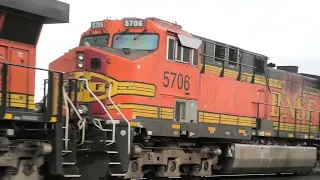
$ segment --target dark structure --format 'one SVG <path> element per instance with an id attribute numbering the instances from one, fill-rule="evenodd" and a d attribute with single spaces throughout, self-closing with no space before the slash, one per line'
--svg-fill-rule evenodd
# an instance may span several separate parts
<path id="1" fill-rule="evenodd" d="M 1 0 L 0 5 L 0 9 L 5 9 L 9 11 L 13 11 L 16 15 L 17 14 L 21 11 L 22 11 L 24 16 L 31 15 L 29 16 L 37 17 L 42 20 L 44 24 L 65 23 L 69 23 L 69 4 L 64 3 L 56 0 L 22 0 L 24 1 L 18 0 Z"/>
<path id="2" fill-rule="evenodd" d="M 43 24 L 65 23 L 69 23 L 69 5 L 55 0 L 0 0 L 0 56 L 1 84 L 0 89 L 1 93 L 0 118 L 0 129 L 1 133 L 0 142 L 1 153 L 0 158 L 2 162 L 0 166 L 1 175 L 0 179 L 33 180 L 40 179 L 40 175 L 51 174 L 63 174 L 62 169 L 62 159 L 61 155 L 62 149 L 62 124 L 64 120 L 62 113 L 62 108 L 63 96 L 62 92 L 63 82 L 63 73 L 56 71 L 32 67 L 36 64 L 35 52 L 37 43 Z M 36 71 L 45 71 L 48 75 L 48 79 L 45 80 L 44 88 L 45 94 L 41 103 L 34 103 L 34 84 Z"/>

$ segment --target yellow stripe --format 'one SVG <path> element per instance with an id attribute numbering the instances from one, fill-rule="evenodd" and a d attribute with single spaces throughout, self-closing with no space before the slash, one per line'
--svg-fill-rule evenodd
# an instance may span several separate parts
<path id="1" fill-rule="evenodd" d="M 271 132 L 265 132 L 265 136 L 271 136 Z"/>
<path id="2" fill-rule="evenodd" d="M 130 121 L 130 125 L 133 127 L 139 127 L 140 126 L 140 122 L 136 122 Z"/>
<path id="3" fill-rule="evenodd" d="M 242 129 L 239 129 L 239 134 L 246 134 L 246 130 Z"/>
<path id="4" fill-rule="evenodd" d="M 28 96 L 24 94 L 12 93 L 8 93 L 7 100 L 7 105 L 9 108 L 9 100 L 10 102 L 10 107 L 15 108 L 26 108 L 27 106 L 27 96 L 28 98 L 28 109 L 34 109 L 34 96 L 32 95 L 28 95 Z M 0 98 L 2 97 L 2 93 L 0 93 Z M 0 102 L 0 106 L 2 104 L 1 100 Z"/>
<path id="5" fill-rule="evenodd" d="M 174 116 L 173 114 L 174 110 L 173 108 L 160 108 L 160 118 L 169 120 L 173 120 Z"/>
<path id="6" fill-rule="evenodd" d="M 280 125 L 280 131 L 289 131 L 294 132 L 294 126 L 295 127 L 294 123 L 285 123 L 281 122 Z M 296 130 L 295 132 L 301 132 L 308 133 L 309 131 L 309 126 L 308 124 L 304 124 L 300 125 L 301 124 L 296 124 Z M 310 125 L 310 133 L 313 133 L 317 134 L 318 132 L 318 130 L 319 126 L 312 125 L 311 127 Z M 278 122 L 274 122 L 273 124 L 274 126 L 274 130 L 278 130 Z"/>
<path id="7" fill-rule="evenodd" d="M 251 82 L 252 76 L 252 75 L 246 73 L 242 73 L 241 76 L 241 81 L 246 82 Z"/>
<path id="8" fill-rule="evenodd" d="M 173 112 L 161 112 L 160 110 L 160 114 L 163 115 L 173 116 Z"/>
<path id="9" fill-rule="evenodd" d="M 200 112 L 199 113 L 198 119 L 199 117 L 199 122 L 210 123 L 217 124 L 221 123 L 220 124 L 240 126 L 251 127 L 256 127 L 256 119 L 252 117 L 244 117 L 232 115 L 221 115 L 216 113 Z"/>
<path id="10" fill-rule="evenodd" d="M 50 122 L 52 123 L 56 123 L 57 121 L 57 117 L 51 117 Z"/>
<path id="11" fill-rule="evenodd" d="M 227 115 L 215 113 L 204 112 L 200 112 L 198 117 L 200 122 L 215 124 L 219 124 L 220 119 L 220 124 L 233 125 L 237 126 L 252 127 L 256 127 L 256 118 L 252 117 L 245 117 L 233 115 Z M 119 104 L 118 106 L 123 109 L 132 109 L 136 116 L 146 117 L 157 118 L 158 112 L 158 108 L 153 106 L 144 105 L 130 104 Z M 173 114 L 169 115 L 165 115 L 168 113 L 173 113 L 173 108 L 160 108 L 163 112 L 160 116 L 160 118 L 168 119 L 173 120 Z M 286 123 L 281 123 L 279 128 L 283 131 L 294 131 L 294 124 Z M 309 125 L 296 125 L 296 132 L 309 132 Z M 318 126 L 310 126 L 310 133 L 318 133 Z M 174 129 L 180 129 L 180 125 L 176 124 L 171 126 Z M 215 127 L 211 127 L 207 130 L 211 132 L 216 131 Z M 265 136 L 272 136 L 271 132 L 264 132 Z M 277 122 L 274 122 L 274 129 L 277 129 Z M 245 130 L 240 130 L 239 133 L 245 133 Z M 112 109 L 111 105 L 107 108 Z M 291 135 L 288 136 L 291 137 Z"/>
<path id="12" fill-rule="evenodd" d="M 216 127 L 208 127 L 208 131 L 213 132 L 217 131 L 216 130 Z"/>
<path id="13" fill-rule="evenodd" d="M 173 120 L 174 116 L 173 118 L 173 115 L 161 115 L 160 118 L 168 120 Z"/>
<path id="14" fill-rule="evenodd" d="M 13 119 L 13 115 L 8 113 L 6 113 L 4 117 L 4 119 L 11 120 Z"/>
<path id="15" fill-rule="evenodd" d="M 269 78 L 269 86 L 272 87 L 278 88 L 282 88 L 281 80 Z M 209 72 L 219 73 L 222 71 L 222 67 L 218 67 L 211 65 L 206 64 L 205 69 Z M 256 84 L 265 85 L 266 85 L 266 80 L 264 76 L 262 76 L 255 74 L 255 77 L 254 81 Z M 251 79 L 253 74 L 251 73 L 241 73 L 241 80 L 247 82 L 251 82 Z M 237 77 L 239 72 L 235 70 L 227 69 L 225 69 L 224 72 L 224 74 L 228 76 Z M 203 65 L 204 64 L 200 65 L 203 66 Z"/>
<path id="16" fill-rule="evenodd" d="M 173 113 L 174 111 L 174 109 L 172 108 L 160 108 L 160 111 L 164 112 Z"/>
<path id="17" fill-rule="evenodd" d="M 155 96 L 156 86 L 152 84 L 142 83 L 144 82 L 138 82 L 118 81 L 110 77 L 108 77 L 104 75 L 92 72 L 77 72 L 73 73 L 73 74 L 75 78 L 77 78 L 84 74 L 84 78 L 85 78 L 89 80 L 93 77 L 103 80 L 109 83 L 112 83 L 112 92 L 111 96 L 120 95 L 133 95 L 142 96 L 153 97 Z M 99 99 L 106 99 L 108 96 L 109 89 L 106 83 L 92 82 L 89 81 L 89 88 L 94 92 L 101 92 L 105 94 L 98 96 Z M 78 94 L 78 99 L 81 99 L 81 101 L 86 102 L 91 102 L 95 101 L 95 100 L 86 89 L 82 88 Z"/>
<path id="18" fill-rule="evenodd" d="M 221 114 L 209 113 L 203 112 L 205 113 L 199 113 L 199 117 L 200 115 L 199 119 L 202 121 L 203 119 L 203 122 L 210 123 L 219 123 L 219 119 L 220 115 Z"/>
<path id="19" fill-rule="evenodd" d="M 124 109 L 129 109 L 133 111 L 133 115 L 136 116 L 145 117 L 154 118 L 158 118 L 158 108 L 153 106 L 144 105 L 132 104 L 118 104 L 119 109 L 123 110 Z M 173 119 L 173 113 L 170 117 L 170 115 L 166 113 L 162 115 L 160 115 L 161 117 L 165 119 Z M 108 105 L 107 107 L 109 110 L 113 110 L 116 108 L 112 105 Z M 173 112 L 173 109 L 172 110 Z"/>
<path id="20" fill-rule="evenodd" d="M 156 114 L 147 113 L 139 112 L 134 112 L 134 114 L 133 112 L 134 116 L 147 117 L 152 118 L 156 118 L 159 116 Z"/>
<path id="21" fill-rule="evenodd" d="M 180 125 L 178 124 L 173 124 L 172 127 L 172 129 L 180 129 Z"/>
<path id="22" fill-rule="evenodd" d="M 256 127 L 256 119 L 253 117 L 245 117 L 233 115 L 222 115 L 215 113 L 203 112 L 199 112 L 199 122 L 215 124 L 220 124 L 240 126 L 249 127 Z M 118 104 L 119 109 L 132 109 L 134 113 L 135 116 L 148 117 L 153 118 L 157 118 L 158 116 L 158 108 L 153 106 L 133 104 Z M 173 112 L 173 108 L 159 108 L 162 110 L 160 116 L 160 118 L 166 119 L 173 120 Z M 285 123 L 281 123 L 279 128 L 283 131 L 294 131 L 294 124 Z M 309 130 L 308 125 L 296 125 L 296 131 L 299 132 L 309 132 Z M 318 129 L 318 126 L 311 126 L 310 128 L 310 132 L 313 133 L 317 133 Z M 116 109 L 111 105 L 107 105 L 108 109 Z M 277 129 L 277 122 L 274 122 L 274 129 Z"/>

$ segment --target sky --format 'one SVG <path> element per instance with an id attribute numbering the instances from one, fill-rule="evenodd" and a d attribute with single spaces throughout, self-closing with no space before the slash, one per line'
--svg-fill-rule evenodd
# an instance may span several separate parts
<path id="1" fill-rule="evenodd" d="M 56 24 L 44 26 L 39 40 L 37 52 L 37 67 L 48 68 L 48 64 L 68 51 L 78 45 L 81 33 L 85 32 L 90 26 L 90 22 L 102 20 L 108 18 L 117 19 L 121 19 L 125 17 L 136 17 L 140 18 L 155 17 L 180 24 L 184 30 L 197 35 L 236 46 L 251 51 L 268 56 L 270 58 L 269 62 L 277 63 L 275 65 L 294 65 L 299 66 L 299 72 L 301 72 L 320 75 L 320 68 L 316 67 L 320 64 L 320 20 L 318 12 L 320 5 L 320 0 L 182 0 L 164 0 L 158 1 L 134 0 L 59 0 L 70 4 L 70 22 L 67 24 Z"/>

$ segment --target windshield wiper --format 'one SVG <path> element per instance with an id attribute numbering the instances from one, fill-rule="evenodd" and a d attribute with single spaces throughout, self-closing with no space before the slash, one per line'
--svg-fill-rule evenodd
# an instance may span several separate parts
<path id="1" fill-rule="evenodd" d="M 134 38 L 134 40 L 136 40 L 143 36 L 146 30 L 145 28 L 141 33 L 137 34 L 136 35 Z"/>
<path id="2" fill-rule="evenodd" d="M 130 54 L 130 52 L 131 48 L 122 48 L 122 50 L 124 53 L 125 54 Z"/>
<path id="3" fill-rule="evenodd" d="M 122 36 L 124 36 L 126 32 L 128 32 L 129 29 L 126 29 L 126 30 L 122 32 L 119 36 L 115 38 L 115 40 L 119 40 Z"/>

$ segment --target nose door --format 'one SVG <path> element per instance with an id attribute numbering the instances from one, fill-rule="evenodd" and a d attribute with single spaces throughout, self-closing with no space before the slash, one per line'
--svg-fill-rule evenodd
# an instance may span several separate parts
<path id="1" fill-rule="evenodd" d="M 84 66 L 85 71 L 84 75 L 86 80 L 88 80 L 90 89 L 94 94 L 102 103 L 105 107 L 106 105 L 108 96 L 107 81 L 108 77 L 107 76 L 108 71 L 107 70 L 107 54 L 98 52 L 91 50 L 86 50 L 85 52 L 84 50 L 85 68 Z M 104 109 L 103 108 L 96 98 L 86 90 L 84 88 L 83 95 L 83 102 L 88 104 L 90 107 L 92 115 L 105 115 Z"/>

